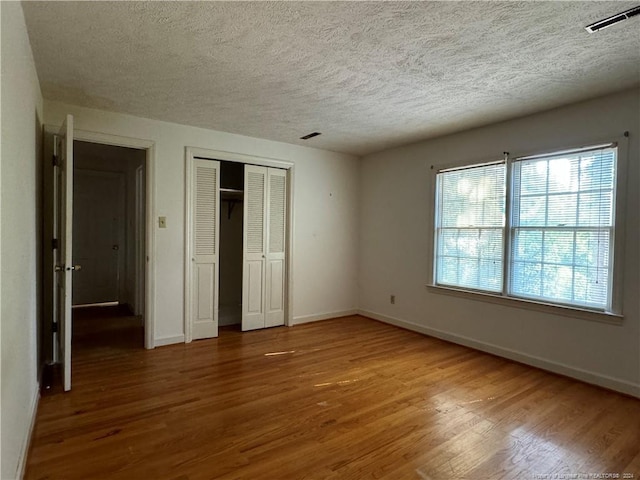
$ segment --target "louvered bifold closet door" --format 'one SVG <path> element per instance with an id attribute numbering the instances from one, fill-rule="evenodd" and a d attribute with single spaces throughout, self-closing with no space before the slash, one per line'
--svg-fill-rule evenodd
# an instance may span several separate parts
<path id="1" fill-rule="evenodd" d="M 243 285 L 242 308 L 242 331 L 265 328 L 265 268 L 266 230 L 265 221 L 267 178 L 267 168 L 250 165 L 245 165 L 244 202 L 243 255 Z"/>
<path id="2" fill-rule="evenodd" d="M 218 288 L 219 266 L 219 179 L 220 165 L 218 161 L 195 159 L 193 163 L 191 212 L 192 262 L 191 273 L 192 277 L 191 282 L 192 301 L 191 314 L 191 331 L 193 340 L 218 336 Z"/>
<path id="3" fill-rule="evenodd" d="M 269 327 L 283 325 L 285 316 L 285 256 L 286 234 L 286 171 L 269 167 L 267 175 L 267 196 L 266 211 L 267 227 L 266 238 L 267 242 L 266 249 L 266 279 L 265 288 L 266 292 L 265 326 Z"/>

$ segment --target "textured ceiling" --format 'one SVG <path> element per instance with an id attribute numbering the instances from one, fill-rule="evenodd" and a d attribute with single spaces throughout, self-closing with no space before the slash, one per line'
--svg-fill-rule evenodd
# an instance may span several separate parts
<path id="1" fill-rule="evenodd" d="M 619 90 L 640 84 L 640 16 L 591 35 L 582 27 L 604 17 L 635 6 L 637 2 L 155 2 L 62 2 L 23 2 L 27 24 L 44 97 L 78 105 L 343 152 L 365 154 L 412 141 L 483 125 Z M 304 142 L 297 138 L 315 130 L 324 134 Z"/>

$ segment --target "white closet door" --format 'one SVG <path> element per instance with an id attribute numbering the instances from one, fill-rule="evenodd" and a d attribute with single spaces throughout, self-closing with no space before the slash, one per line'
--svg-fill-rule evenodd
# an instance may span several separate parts
<path id="1" fill-rule="evenodd" d="M 250 165 L 245 165 L 244 202 L 243 255 L 243 284 L 242 307 L 242 331 L 265 328 L 265 258 L 266 236 L 265 219 L 267 172 L 267 168 Z"/>
<path id="2" fill-rule="evenodd" d="M 192 339 L 198 339 L 218 337 L 218 289 L 219 267 L 219 179 L 220 165 L 218 161 L 194 159 L 193 163 L 192 184 L 192 213 L 191 217 L 192 247 L 191 291 L 192 295 L 191 322 Z"/>
<path id="3" fill-rule="evenodd" d="M 265 291 L 266 295 L 265 318 L 265 327 L 284 325 L 285 311 L 285 249 L 286 227 L 286 170 L 269 168 L 267 175 L 267 194 L 266 211 L 267 227 L 266 238 L 267 242 L 266 249 L 266 274 Z"/>

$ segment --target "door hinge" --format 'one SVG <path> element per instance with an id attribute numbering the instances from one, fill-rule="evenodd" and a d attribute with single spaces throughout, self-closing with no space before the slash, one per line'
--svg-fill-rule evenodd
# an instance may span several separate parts
<path id="1" fill-rule="evenodd" d="M 57 322 L 53 322 L 52 325 L 52 333 L 57 333 L 59 331 L 58 328 L 58 324 Z"/>
<path id="2" fill-rule="evenodd" d="M 55 167 L 59 167 L 60 165 L 60 159 L 58 155 L 53 155 L 52 158 L 52 165 Z"/>
<path id="3" fill-rule="evenodd" d="M 53 238 L 51 243 L 52 245 L 52 249 L 54 250 L 59 248 L 59 243 L 57 238 Z"/>

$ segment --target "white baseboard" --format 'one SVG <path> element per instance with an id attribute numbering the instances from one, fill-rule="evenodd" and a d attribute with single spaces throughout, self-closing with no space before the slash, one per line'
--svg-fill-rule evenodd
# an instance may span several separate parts
<path id="1" fill-rule="evenodd" d="M 184 335 L 180 335 L 176 336 L 173 336 L 157 338 L 154 339 L 154 347 L 164 346 L 173 344 L 184 343 L 185 339 Z"/>
<path id="2" fill-rule="evenodd" d="M 482 351 L 576 379 L 591 384 L 599 386 L 640 398 L 640 384 L 636 384 L 612 377 L 592 372 L 514 350 L 483 342 L 467 337 L 446 332 L 428 327 L 404 320 L 361 309 L 358 313 L 363 316 L 396 326 Z"/>
<path id="3" fill-rule="evenodd" d="M 25 472 L 31 440 L 35 424 L 40 395 L 39 390 L 39 385 L 35 384 L 35 394 L 31 402 L 30 410 L 31 418 L 27 433 L 23 441 L 18 459 L 18 466 L 16 474 L 16 479 L 22 479 Z"/>
<path id="4" fill-rule="evenodd" d="M 352 310 L 347 310 L 341 311 L 331 312 L 320 314 L 316 314 L 300 316 L 293 318 L 293 325 L 295 325 L 313 322 L 348 316 L 354 315 L 358 314 L 358 310 L 354 309 Z"/>

